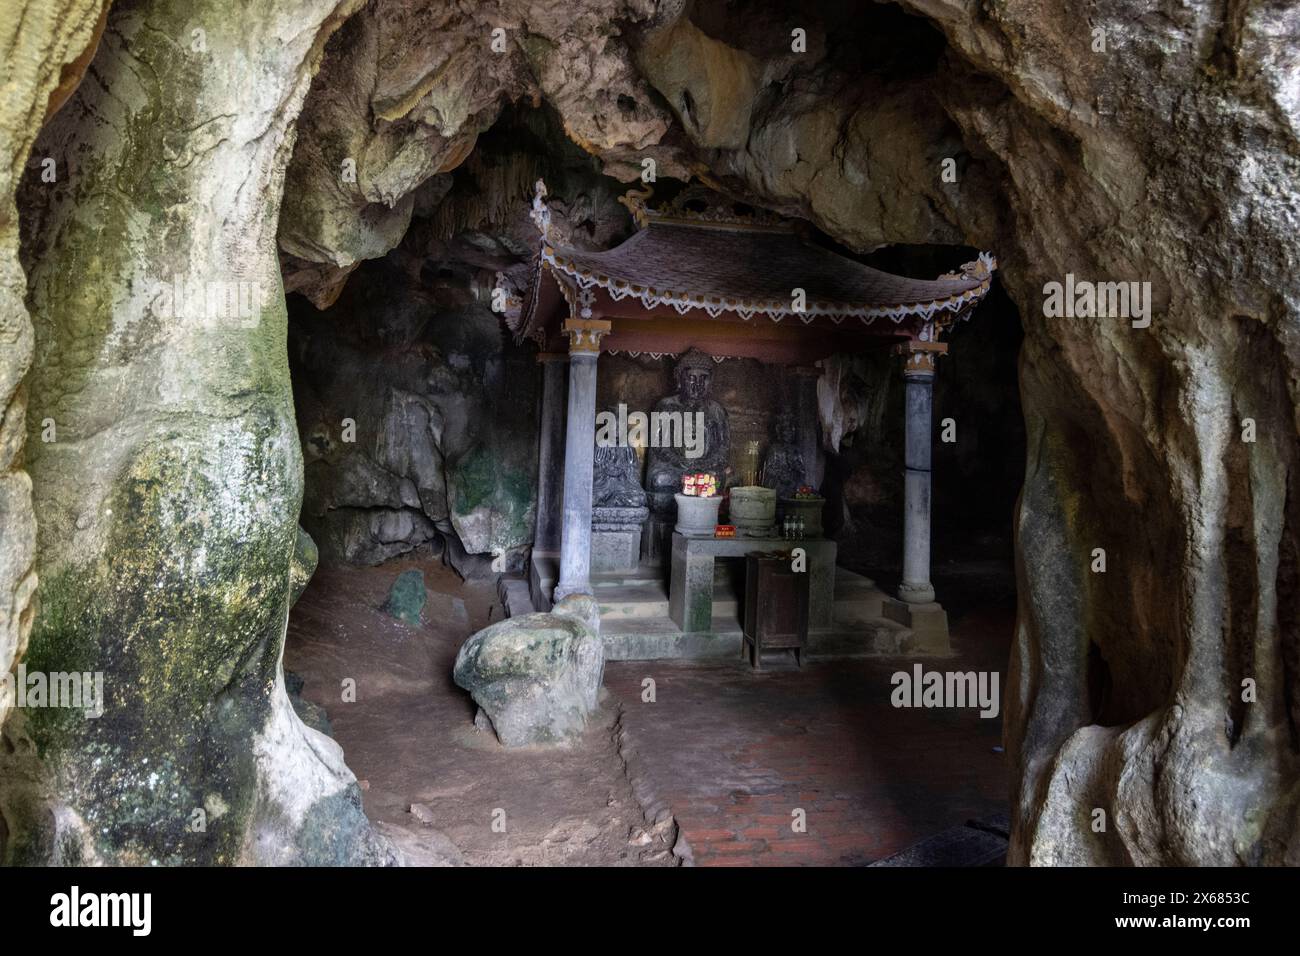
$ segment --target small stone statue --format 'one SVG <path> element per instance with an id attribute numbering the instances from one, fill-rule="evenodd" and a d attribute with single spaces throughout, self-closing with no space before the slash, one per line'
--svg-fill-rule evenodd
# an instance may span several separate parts
<path id="1" fill-rule="evenodd" d="M 691 430 L 696 427 L 696 413 L 702 414 L 704 429 L 702 454 L 690 458 L 687 453 L 689 446 L 650 446 L 647 485 L 652 507 L 657 513 L 672 515 L 675 511 L 675 493 L 681 492 L 683 475 L 690 473 L 711 473 L 717 477 L 719 488 L 724 488 L 729 470 L 729 427 L 727 414 L 721 404 L 709 397 L 714 366 L 712 358 L 701 350 L 691 349 L 679 358 L 675 371 L 677 386 L 676 392 L 660 400 L 653 411 L 659 415 L 676 413 L 683 420 L 689 417 Z"/>
<path id="2" fill-rule="evenodd" d="M 597 447 L 594 452 L 592 501 L 595 508 L 638 508 L 646 506 L 646 495 L 639 482 L 639 463 L 635 449 L 629 446 Z"/>
<path id="3" fill-rule="evenodd" d="M 594 451 L 592 529 L 590 560 L 592 573 L 635 571 L 639 563 L 642 528 L 650 513 L 646 505 L 646 495 L 639 482 L 639 462 L 635 449 L 626 445 L 604 446 L 598 444 Z"/>
<path id="4" fill-rule="evenodd" d="M 797 428 L 794 418 L 791 414 L 783 412 L 776 417 L 773 428 L 773 439 L 762 466 L 762 482 L 764 486 L 774 489 L 781 498 L 792 498 L 796 491 L 807 482 L 807 472 L 802 455 L 797 444 Z"/>

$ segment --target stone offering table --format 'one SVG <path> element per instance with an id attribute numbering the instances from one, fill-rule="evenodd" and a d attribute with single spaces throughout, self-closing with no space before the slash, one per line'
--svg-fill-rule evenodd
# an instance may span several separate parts
<path id="1" fill-rule="evenodd" d="M 687 537 L 675 532 L 672 537 L 671 577 L 669 597 L 669 615 L 683 632 L 707 631 L 711 627 L 715 558 L 742 557 L 752 551 L 790 551 L 798 547 L 805 550 L 809 577 L 809 630 L 829 630 L 833 624 L 834 579 L 837 544 L 829 539 L 741 538 Z"/>

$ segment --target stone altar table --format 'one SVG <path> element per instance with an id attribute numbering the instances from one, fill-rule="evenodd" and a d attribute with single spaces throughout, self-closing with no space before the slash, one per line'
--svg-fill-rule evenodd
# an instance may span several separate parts
<path id="1" fill-rule="evenodd" d="M 835 564 L 837 553 L 837 543 L 827 539 L 742 538 L 687 537 L 675 532 L 672 536 L 669 616 L 683 632 L 707 631 L 711 627 L 715 558 L 742 557 L 752 551 L 790 551 L 797 547 L 806 551 L 809 580 L 809 630 L 830 630 L 833 625 Z"/>

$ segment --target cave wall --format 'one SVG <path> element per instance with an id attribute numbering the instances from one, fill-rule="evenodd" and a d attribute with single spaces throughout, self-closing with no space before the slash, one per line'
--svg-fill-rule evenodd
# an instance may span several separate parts
<path id="1" fill-rule="evenodd" d="M 66 178 L 56 190 L 34 188 L 30 171 L 22 192 L 23 255 L 36 343 L 29 383 L 29 460 L 36 517 L 40 596 L 25 665 L 31 670 L 102 673 L 103 715 L 65 708 L 25 708 L 10 716 L 0 754 L 0 812 L 5 822 L 4 860 L 23 863 L 342 863 L 393 859 L 361 814 L 359 791 L 336 743 L 299 722 L 284 690 L 281 656 L 297 555 L 309 551 L 298 530 L 301 461 L 290 395 L 275 229 L 283 175 L 293 144 L 293 124 L 328 35 L 356 5 L 314 0 L 279 5 L 147 2 L 116 4 L 86 80 L 40 136 L 35 152 L 55 157 Z M 227 300 L 174 294 L 174 276 L 210 289 L 256 293 Z M 57 424 L 57 441 L 40 441 L 45 418 Z"/>
<path id="2" fill-rule="evenodd" d="M 25 300 L 27 280 L 19 260 L 19 219 L 15 199 L 35 139 L 45 116 L 53 114 L 77 85 L 102 31 L 105 4 L 96 0 L 67 0 L 57 3 L 23 4 L 0 24 L 0 86 L 6 91 L 0 106 L 0 528 L 4 531 L 0 552 L 0 675 L 9 673 L 24 652 L 31 629 L 37 580 L 35 565 L 35 523 L 29 477 L 24 466 L 27 396 L 24 380 L 32 359 L 33 331 Z M 14 702 L 10 683 L 0 680 L 0 726 Z"/>
<path id="3" fill-rule="evenodd" d="M 1300 163 L 1295 116 L 1300 96 L 1300 11 L 1280 2 L 1193 3 L 1152 11 L 1104 0 L 1083 11 L 1026 0 L 989 6 L 962 0 L 904 0 L 901 8 L 933 22 L 949 46 L 932 73 L 849 76 L 811 15 L 809 50 L 827 54 L 754 82 L 746 58 L 720 54 L 715 43 L 750 44 L 769 4 L 730 4 L 699 54 L 642 66 L 661 92 L 691 91 L 667 102 L 701 147 L 713 175 L 772 206 L 804 213 L 834 238 L 861 251 L 881 241 L 962 242 L 998 253 L 1002 278 L 1025 324 L 1020 386 L 1029 448 L 1017 523 L 1019 612 L 1005 731 L 1014 770 L 1012 863 L 1295 863 L 1300 846 L 1297 779 L 1297 506 L 1297 223 L 1300 219 Z M 1125 317 L 1080 320 L 1045 314 L 1044 286 L 1067 277 L 1150 282 L 1154 320 L 1136 330 Z M 754 91 L 747 132 L 716 141 L 689 109 L 723 84 Z M 1090 570 L 1097 546 L 1111 556 L 1105 574 Z M 921 194 L 932 218 L 896 196 Z M 910 115 L 872 125 L 903 101 Z M 955 159 L 957 182 L 944 183 L 943 158 Z M 1242 441 L 1245 417 L 1256 422 L 1256 441 Z M 1105 810 L 1108 828 L 1092 830 L 1095 809 Z M 1242 701 L 1244 679 L 1254 682 L 1254 700 Z"/>
<path id="4" fill-rule="evenodd" d="M 290 339 L 297 418 L 305 459 L 305 488 L 302 523 L 318 544 L 323 562 L 374 564 L 423 547 L 449 549 L 448 557 L 462 574 L 481 569 L 467 555 L 506 556 L 506 568 L 532 540 L 536 506 L 538 367 L 533 356 L 509 342 L 498 316 L 482 301 L 476 301 L 468 285 L 432 276 L 426 285 L 402 270 L 397 261 L 383 259 L 360 267 L 335 305 L 321 312 L 299 300 L 294 303 Z"/>
<path id="5" fill-rule="evenodd" d="M 1029 441 L 1018 519 L 1020 607 L 1005 732 L 1015 769 L 1012 863 L 1177 864 L 1297 863 L 1297 807 L 1297 500 L 1297 217 L 1300 212 L 1300 155 L 1296 135 L 1300 11 L 1278 3 L 1193 4 L 1147 13 L 1117 2 L 1097 3 L 1083 16 L 1037 3 L 1011 3 L 978 17 L 963 3 L 919 2 L 906 5 L 936 19 L 951 42 L 953 82 L 942 96 L 972 150 L 1000 169 L 1014 226 L 1001 236 L 972 221 L 967 233 L 997 246 L 1006 284 L 1026 320 L 1020 382 Z M 1137 329 L 1124 319 L 1053 319 L 1042 308 L 1044 284 L 1067 275 L 1151 282 L 1155 310 L 1150 328 Z M 1107 549 L 1107 571 L 1093 573 L 1090 555 L 1097 546 Z M 1245 417 L 1258 423 L 1257 441 L 1242 441 Z M 1253 702 L 1241 699 L 1246 678 L 1257 688 Z M 1096 809 L 1105 811 L 1105 831 L 1091 827 Z"/>

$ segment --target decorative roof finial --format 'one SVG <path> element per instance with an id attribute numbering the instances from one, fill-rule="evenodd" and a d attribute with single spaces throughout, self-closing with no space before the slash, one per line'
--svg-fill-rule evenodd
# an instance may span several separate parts
<path id="1" fill-rule="evenodd" d="M 647 185 L 643 190 L 629 189 L 623 196 L 619 197 L 617 201 L 628 209 L 639 228 L 644 228 L 648 225 L 647 204 L 653 193 L 653 187 Z"/>
<path id="2" fill-rule="evenodd" d="M 947 279 L 956 280 L 967 279 L 983 282 L 989 279 L 998 266 L 996 258 L 990 252 L 981 252 L 976 260 L 972 262 L 964 263 L 959 270 L 939 276 L 941 280 Z"/>
<path id="3" fill-rule="evenodd" d="M 989 278 L 997 268 L 997 260 L 990 252 L 981 252 L 975 262 L 964 264 L 962 268 L 964 274 L 971 278 L 983 280 Z"/>
<path id="4" fill-rule="evenodd" d="M 548 240 L 551 221 L 550 212 L 545 200 L 548 193 L 544 180 L 539 178 L 535 185 L 535 193 L 532 205 L 531 219 L 541 233 L 543 240 Z"/>

